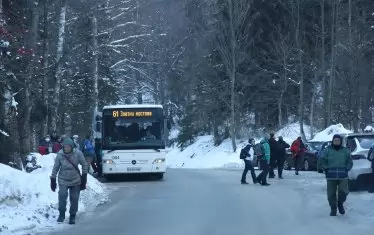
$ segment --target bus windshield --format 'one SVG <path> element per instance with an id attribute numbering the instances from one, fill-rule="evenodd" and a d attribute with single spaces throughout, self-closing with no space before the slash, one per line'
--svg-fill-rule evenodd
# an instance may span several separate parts
<path id="1" fill-rule="evenodd" d="M 103 115 L 103 149 L 148 149 L 152 148 L 155 149 L 164 148 L 163 129 L 163 122 L 162 118 L 150 117 L 114 117 L 110 115 Z"/>

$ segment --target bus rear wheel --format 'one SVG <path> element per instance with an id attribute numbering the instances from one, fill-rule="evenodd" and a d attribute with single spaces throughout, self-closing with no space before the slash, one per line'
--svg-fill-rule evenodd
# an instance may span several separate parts
<path id="1" fill-rule="evenodd" d="M 155 174 L 154 175 L 155 179 L 158 180 L 162 180 L 164 177 L 164 173 L 157 173 Z"/>

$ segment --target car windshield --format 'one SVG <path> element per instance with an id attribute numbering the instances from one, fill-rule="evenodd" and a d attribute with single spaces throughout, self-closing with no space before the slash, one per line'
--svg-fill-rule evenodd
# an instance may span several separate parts
<path id="1" fill-rule="evenodd" d="M 311 150 L 314 150 L 319 151 L 321 149 L 323 142 L 309 142 L 307 143 Z"/>
<path id="2" fill-rule="evenodd" d="M 361 148 L 366 149 L 370 149 L 373 145 L 374 147 L 374 135 L 372 136 L 367 136 L 357 137 L 357 139 L 361 147 Z"/>

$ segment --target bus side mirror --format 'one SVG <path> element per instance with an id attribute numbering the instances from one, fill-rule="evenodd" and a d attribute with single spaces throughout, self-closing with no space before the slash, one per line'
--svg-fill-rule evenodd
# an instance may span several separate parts
<path id="1" fill-rule="evenodd" d="M 170 131 L 171 127 L 171 123 L 170 120 L 167 120 L 167 127 Z"/>
<path id="2" fill-rule="evenodd" d="M 95 129 L 96 132 L 101 132 L 101 123 L 100 122 L 96 122 Z"/>

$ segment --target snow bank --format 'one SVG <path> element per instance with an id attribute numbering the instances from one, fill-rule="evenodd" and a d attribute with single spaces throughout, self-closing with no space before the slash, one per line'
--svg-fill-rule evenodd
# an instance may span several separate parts
<path id="1" fill-rule="evenodd" d="M 47 227 L 55 228 L 64 225 L 58 225 L 56 221 L 58 213 L 57 206 L 58 188 L 55 193 L 50 190 L 50 179 L 49 179 L 55 158 L 55 154 L 42 156 L 36 153 L 38 164 L 43 167 L 30 173 L 22 172 L 0 163 L 0 233 L 5 232 L 13 234 L 27 229 L 36 230 L 44 229 Z M 88 175 L 87 189 L 81 192 L 79 204 L 79 213 L 105 202 L 109 199 L 106 187 L 90 175 Z"/>
<path id="2" fill-rule="evenodd" d="M 246 144 L 246 141 L 237 141 L 238 148 L 236 152 L 233 152 L 231 141 L 231 139 L 225 139 L 220 146 L 214 146 L 213 136 L 209 135 L 207 136 L 203 136 L 197 137 L 195 142 L 191 145 L 186 148 L 182 151 L 178 148 L 173 148 L 168 150 L 167 163 L 169 168 L 207 168 L 230 167 L 240 167 L 243 161 L 239 159 L 239 153 L 242 146 Z"/>
<path id="3" fill-rule="evenodd" d="M 178 148 L 172 148 L 168 149 L 167 160 L 168 167 L 173 168 L 198 168 L 202 169 L 213 168 L 243 168 L 243 162 L 239 157 L 240 150 L 247 144 L 247 139 L 237 141 L 237 151 L 233 153 L 231 139 L 226 139 L 218 146 L 214 146 L 213 135 L 208 135 L 197 137 L 194 143 L 186 148 L 182 151 Z M 275 133 L 276 137 L 282 136 L 286 142 L 292 143 L 300 134 L 300 128 L 298 123 L 294 123 L 288 125 Z M 310 127 L 305 124 L 304 129 L 306 136 L 310 135 Z M 261 140 L 256 138 L 255 138 L 257 143 Z"/>
<path id="4" fill-rule="evenodd" d="M 335 124 L 337 125 L 332 125 L 328 127 L 324 130 L 320 132 L 315 135 L 312 141 L 331 141 L 333 136 L 336 134 L 347 134 L 352 133 L 352 131 L 345 129 L 343 125 L 341 124 Z"/>
<path id="5" fill-rule="evenodd" d="M 289 124 L 284 127 L 277 132 L 275 134 L 276 137 L 282 136 L 285 142 L 292 144 L 292 142 L 300 136 L 300 125 L 297 121 L 296 123 Z M 310 138 L 311 130 L 310 126 L 306 125 L 304 125 L 304 131 L 305 135 L 308 139 L 309 136 Z"/>

